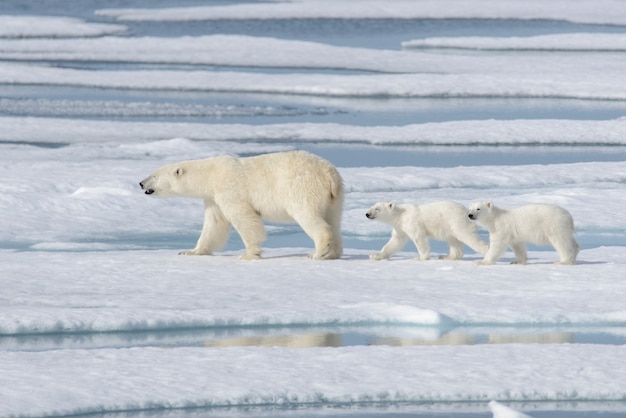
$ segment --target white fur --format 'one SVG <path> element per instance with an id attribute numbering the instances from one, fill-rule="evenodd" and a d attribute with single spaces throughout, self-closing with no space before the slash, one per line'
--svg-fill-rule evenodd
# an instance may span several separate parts
<path id="1" fill-rule="evenodd" d="M 393 254 L 402 249 L 409 239 L 413 241 L 418 251 L 420 260 L 428 260 L 430 256 L 429 238 L 448 242 L 450 248 L 449 255 L 440 257 L 447 259 L 460 259 L 463 255 L 463 242 L 483 256 L 487 251 L 487 244 L 480 240 L 476 232 L 476 227 L 469 219 L 467 215 L 467 209 L 459 203 L 448 201 L 418 205 L 410 204 L 396 204 L 392 202 L 378 202 L 371 207 L 366 214 L 369 219 L 381 221 L 393 226 L 392 236 L 388 242 L 379 252 L 371 254 L 370 258 L 376 260 L 387 259 Z"/>
<path id="2" fill-rule="evenodd" d="M 328 161 L 304 151 L 290 151 L 243 158 L 222 156 L 201 160 L 186 161 L 161 167 L 140 183 L 146 193 L 164 197 L 175 196 L 199 198 L 204 200 L 205 208 L 203 230 L 195 248 L 180 253 L 190 255 L 208 255 L 224 246 L 228 238 L 231 224 L 240 235 L 246 248 L 245 259 L 258 259 L 261 254 L 260 244 L 266 239 L 265 228 L 262 219 L 278 222 L 298 223 L 315 244 L 315 253 L 310 256 L 316 259 L 333 259 L 341 257 L 343 249 L 340 231 L 340 224 L 344 196 L 342 180 L 337 170 Z"/>
<path id="3" fill-rule="evenodd" d="M 573 236 L 575 231 L 573 219 L 570 213 L 559 206 L 548 204 L 531 204 L 511 209 L 498 208 L 490 201 L 471 203 L 469 210 L 469 217 L 488 229 L 490 234 L 489 250 L 480 264 L 494 264 L 504 253 L 508 245 L 513 251 L 516 258 L 516 264 L 527 264 L 527 255 L 525 243 L 532 243 L 538 245 L 553 245 L 560 257 L 559 264 L 575 264 L 579 246 Z"/>

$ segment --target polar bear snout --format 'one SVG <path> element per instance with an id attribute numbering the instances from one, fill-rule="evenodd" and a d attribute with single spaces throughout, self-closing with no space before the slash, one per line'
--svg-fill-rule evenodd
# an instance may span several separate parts
<path id="1" fill-rule="evenodd" d="M 477 218 L 473 213 L 469 213 L 468 216 L 468 218 L 472 220 L 476 220 Z"/>
<path id="2" fill-rule="evenodd" d="M 365 215 L 367 218 L 372 220 L 377 219 L 377 215 L 379 215 L 380 210 L 376 208 L 371 208 L 371 209 L 367 211 Z"/>
<path id="3" fill-rule="evenodd" d="M 149 195 L 154 193 L 155 191 L 152 187 L 153 180 L 152 177 L 148 177 L 140 182 L 139 184 L 141 188 L 145 191 L 145 194 Z"/>

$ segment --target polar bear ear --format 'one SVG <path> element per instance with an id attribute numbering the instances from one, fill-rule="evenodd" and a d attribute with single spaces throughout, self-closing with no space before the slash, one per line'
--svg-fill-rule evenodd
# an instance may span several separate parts
<path id="1" fill-rule="evenodd" d="M 492 201 L 488 201 L 485 203 L 487 208 L 491 209 L 493 207 L 493 203 Z"/>
<path id="2" fill-rule="evenodd" d="M 174 173 L 176 177 L 181 177 L 184 172 L 185 171 L 181 168 L 180 167 L 176 168 L 176 169 Z"/>
<path id="3" fill-rule="evenodd" d="M 390 210 L 393 210 L 395 206 L 395 202 L 389 202 L 387 205 Z"/>

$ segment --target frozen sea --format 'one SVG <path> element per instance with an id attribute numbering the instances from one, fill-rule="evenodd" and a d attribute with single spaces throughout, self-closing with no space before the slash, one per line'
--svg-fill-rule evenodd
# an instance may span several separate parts
<path id="1" fill-rule="evenodd" d="M 321 418 L 539 418 L 626 417 L 626 108 L 626 4 L 621 0 L 306 0 L 257 2 L 242 0 L 3 0 L 0 4 L 0 326 L 0 418 L 92 416 L 111 418 Z M 163 163 L 225 154 L 244 156 L 302 148 L 327 158 L 337 166 L 345 182 L 346 198 L 342 229 L 346 251 L 341 260 L 311 261 L 312 241 L 295 225 L 268 224 L 263 260 L 242 262 L 243 243 L 234 232 L 225 248 L 213 256 L 184 257 L 177 252 L 194 246 L 202 226 L 202 201 L 148 198 L 137 183 Z M 476 266 L 480 256 L 468 249 L 462 261 L 415 261 L 416 250 L 410 245 L 387 261 L 368 260 L 389 239 L 390 227 L 365 219 L 366 209 L 378 200 L 419 203 L 451 199 L 465 204 L 487 198 L 505 207 L 540 201 L 562 205 L 574 215 L 581 250 L 577 266 L 553 265 L 558 255 L 549 247 L 529 247 L 529 265 L 513 265 L 510 251 L 495 266 Z M 431 242 L 435 256 L 446 253 L 445 244 Z"/>

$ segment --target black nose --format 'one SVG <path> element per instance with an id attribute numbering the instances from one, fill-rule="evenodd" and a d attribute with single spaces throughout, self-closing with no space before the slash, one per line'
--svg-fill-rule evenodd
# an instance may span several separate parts
<path id="1" fill-rule="evenodd" d="M 473 220 L 474 219 L 474 215 L 470 213 L 469 215 L 468 213 L 468 217 Z"/>
<path id="2" fill-rule="evenodd" d="M 370 219 L 373 217 L 368 213 L 367 212 L 365 216 Z"/>
<path id="3" fill-rule="evenodd" d="M 143 182 L 140 182 L 139 184 L 142 189 L 144 189 L 144 187 Z"/>

